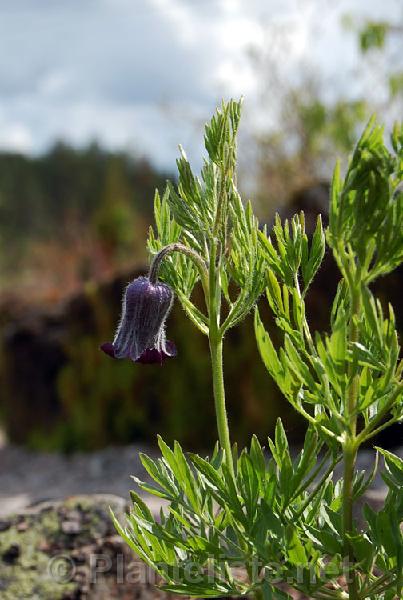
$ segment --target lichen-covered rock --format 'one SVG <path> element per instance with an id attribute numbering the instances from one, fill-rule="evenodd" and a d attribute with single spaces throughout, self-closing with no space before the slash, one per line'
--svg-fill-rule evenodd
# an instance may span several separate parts
<path id="1" fill-rule="evenodd" d="M 2 519 L 0 523 L 0 599 L 6 600 L 108 600 L 116 598 L 127 600 L 137 598 L 147 599 L 165 595 L 155 588 L 153 575 L 134 555 L 116 533 L 110 518 L 109 506 L 120 519 L 124 519 L 126 504 L 125 499 L 111 495 L 93 495 L 89 496 L 75 496 L 63 501 L 42 503 L 23 512 Z"/>

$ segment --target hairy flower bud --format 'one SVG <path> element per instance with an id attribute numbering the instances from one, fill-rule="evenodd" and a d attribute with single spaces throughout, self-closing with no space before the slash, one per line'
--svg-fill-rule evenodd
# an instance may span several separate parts
<path id="1" fill-rule="evenodd" d="M 147 277 L 139 277 L 130 283 L 127 287 L 123 298 L 122 315 L 113 343 L 109 342 L 102 344 L 101 348 L 105 353 L 114 358 L 129 358 L 135 362 L 146 363 L 162 363 L 165 359 L 176 355 L 176 349 L 173 343 L 165 339 L 165 322 L 173 303 L 173 292 L 169 286 L 161 282 L 151 283 Z"/>

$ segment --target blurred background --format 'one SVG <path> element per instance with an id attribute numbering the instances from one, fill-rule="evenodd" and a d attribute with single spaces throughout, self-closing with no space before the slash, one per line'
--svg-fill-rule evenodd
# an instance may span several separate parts
<path id="1" fill-rule="evenodd" d="M 285 216 L 304 208 L 309 226 L 320 211 L 326 220 L 329 180 L 337 156 L 346 159 L 366 121 L 375 110 L 388 129 L 403 113 L 403 8 L 400 0 L 68 0 L 1 0 L 0 7 L 0 203 L 0 422 L 3 447 L 0 468 L 17 468 L 7 452 L 22 450 L 25 462 L 36 452 L 74 453 L 101 450 L 109 446 L 154 444 L 157 431 L 168 441 L 179 439 L 186 448 L 210 447 L 216 437 L 206 341 L 195 331 L 176 305 L 168 324 L 168 333 L 178 346 L 178 358 L 167 363 L 162 369 L 111 361 L 97 349 L 100 343 L 111 338 L 119 316 L 122 291 L 132 277 L 147 270 L 146 235 L 153 218 L 154 188 L 163 189 L 167 178 L 174 180 L 178 142 L 183 145 L 196 172 L 201 167 L 203 154 L 203 125 L 223 98 L 245 96 L 239 144 L 239 184 L 246 200 L 250 196 L 261 221 L 270 224 L 276 211 Z M 269 434 L 278 415 L 283 415 L 290 437 L 298 442 L 302 426 L 264 370 L 256 350 L 250 320 L 229 334 L 225 356 L 227 390 L 233 438 L 244 444 L 254 430 L 262 439 Z M 327 328 L 330 301 L 339 276 L 329 255 L 312 290 L 309 308 L 314 328 Z M 384 301 L 391 300 L 401 320 L 401 270 L 384 279 L 377 290 Z M 389 446 L 402 441 L 399 429 L 387 437 Z"/>

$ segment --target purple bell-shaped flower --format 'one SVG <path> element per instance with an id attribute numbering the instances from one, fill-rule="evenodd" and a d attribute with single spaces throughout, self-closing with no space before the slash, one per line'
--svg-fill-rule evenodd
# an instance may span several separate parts
<path id="1" fill-rule="evenodd" d="M 169 286 L 161 282 L 151 283 L 148 277 L 139 277 L 130 283 L 127 287 L 123 298 L 122 315 L 114 340 L 101 345 L 101 349 L 112 358 L 129 358 L 134 361 L 147 364 L 154 363 L 162 364 L 165 359 L 176 355 L 176 349 L 174 344 L 165 338 L 165 322 L 173 303 L 173 292 Z"/>

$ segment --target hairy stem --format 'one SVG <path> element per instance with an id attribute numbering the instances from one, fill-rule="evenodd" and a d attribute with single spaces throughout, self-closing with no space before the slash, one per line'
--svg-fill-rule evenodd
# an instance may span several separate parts
<path id="1" fill-rule="evenodd" d="M 354 552 L 348 537 L 353 532 L 353 483 L 358 447 L 356 434 L 357 422 L 356 408 L 357 404 L 359 389 L 359 374 L 354 360 L 349 364 L 348 375 L 348 380 L 349 384 L 345 408 L 345 413 L 348 423 L 348 428 L 343 445 L 344 475 L 343 484 L 343 538 L 345 555 L 348 561 L 348 588 L 350 600 L 358 600 L 358 585 L 356 573 L 354 566 L 355 559 Z M 351 316 L 349 332 L 349 340 L 351 344 L 359 341 L 359 335 L 358 331 L 357 320 L 361 306 L 361 289 L 360 284 L 351 290 Z"/>
<path id="2" fill-rule="evenodd" d="M 221 291 L 219 277 L 219 270 L 216 265 L 217 245 L 214 241 L 211 246 L 209 272 L 209 340 L 211 360 L 213 384 L 213 389 L 218 433 L 220 444 L 225 453 L 226 463 L 231 474 L 234 476 L 234 470 L 227 415 L 225 397 L 225 392 L 223 370 L 223 337 L 220 328 Z"/>
<path id="3" fill-rule="evenodd" d="M 212 369 L 214 398 L 218 433 L 221 447 L 225 450 L 226 462 L 231 474 L 234 474 L 231 446 L 225 400 L 225 396 L 223 372 L 223 353 L 222 355 L 223 344 L 222 339 L 217 341 L 210 338 L 210 349 Z"/>

